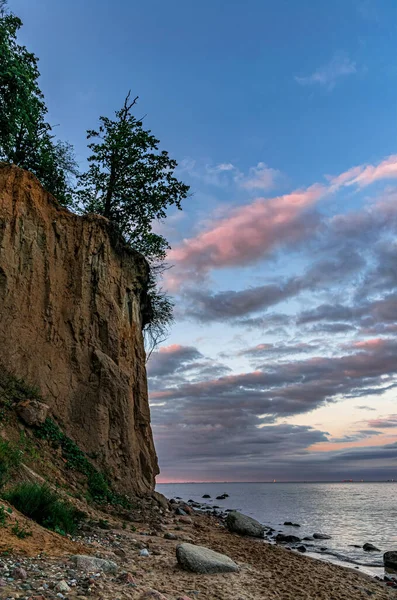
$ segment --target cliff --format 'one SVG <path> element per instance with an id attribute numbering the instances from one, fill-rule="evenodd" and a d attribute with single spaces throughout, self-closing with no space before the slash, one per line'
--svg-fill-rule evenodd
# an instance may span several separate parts
<path id="1" fill-rule="evenodd" d="M 78 216 L 61 207 L 53 197 L 45 191 L 33 175 L 14 166 L 0 164 L 0 363 L 8 370 L 39 388 L 55 419 L 69 437 L 92 458 L 95 465 L 106 472 L 119 492 L 141 494 L 153 491 L 158 467 L 151 431 L 142 329 L 151 308 L 147 298 L 148 264 L 140 254 L 124 247 L 115 240 L 108 220 L 98 216 Z"/>

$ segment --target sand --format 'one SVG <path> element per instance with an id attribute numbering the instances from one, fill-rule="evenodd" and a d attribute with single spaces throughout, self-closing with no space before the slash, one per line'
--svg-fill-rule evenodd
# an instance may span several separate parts
<path id="1" fill-rule="evenodd" d="M 48 558 L 41 559 L 40 566 L 43 576 L 48 578 L 50 590 L 42 595 L 44 599 L 56 597 L 51 590 L 53 573 L 58 573 L 58 579 L 64 572 L 66 581 L 71 566 L 70 554 L 81 553 L 83 546 L 88 552 L 115 560 L 119 565 L 118 576 L 102 575 L 90 584 L 90 592 L 86 587 L 87 574 L 76 573 L 77 585 L 64 597 L 73 599 L 92 598 L 100 600 L 118 600 L 139 599 L 148 590 L 153 589 L 163 594 L 167 600 L 176 600 L 183 596 L 200 600 L 320 600 L 397 599 L 397 590 L 388 589 L 384 584 L 354 570 L 319 561 L 284 548 L 270 545 L 260 540 L 244 538 L 226 531 L 215 518 L 193 515 L 191 524 L 180 523 L 178 517 L 167 515 L 156 529 L 148 531 L 146 524 L 136 523 L 137 531 L 130 531 L 130 522 L 123 528 L 121 522 L 111 518 L 111 530 L 103 530 L 95 526 L 81 536 L 79 545 L 70 540 L 42 531 L 36 524 L 33 536 L 21 541 L 26 545 L 22 548 L 14 547 L 13 559 L 21 552 L 35 554 L 38 543 L 44 542 Z M 176 545 L 182 541 L 187 541 L 204 546 L 228 555 L 240 566 L 239 573 L 208 575 L 199 575 L 183 571 L 177 564 L 175 556 Z M 139 547 L 148 546 L 150 556 L 146 558 L 139 556 Z M 178 540 L 166 540 L 163 536 L 166 531 L 177 534 Z M 124 572 L 131 573 L 134 584 L 126 582 Z M 25 567 L 29 573 L 29 559 L 23 559 Z M 14 587 L 13 583 L 7 593 L 11 597 Z"/>

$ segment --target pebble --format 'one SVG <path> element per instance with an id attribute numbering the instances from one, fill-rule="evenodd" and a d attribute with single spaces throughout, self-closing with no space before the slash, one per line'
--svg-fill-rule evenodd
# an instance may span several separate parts
<path id="1" fill-rule="evenodd" d="M 141 555 L 139 556 L 145 557 L 149 557 L 149 551 L 145 548 L 143 549 L 141 549 L 139 554 Z"/>

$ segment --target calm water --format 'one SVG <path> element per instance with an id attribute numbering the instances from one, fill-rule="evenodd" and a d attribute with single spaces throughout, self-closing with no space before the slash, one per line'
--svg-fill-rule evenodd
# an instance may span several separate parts
<path id="1" fill-rule="evenodd" d="M 296 535 L 302 538 L 317 532 L 331 535 L 333 539 L 314 542 L 319 552 L 321 547 L 326 547 L 328 551 L 321 556 L 335 562 L 346 561 L 359 565 L 364 571 L 378 574 L 383 573 L 382 554 L 388 550 L 397 550 L 397 483 L 209 483 L 205 484 L 159 484 L 156 489 L 168 498 L 179 496 L 185 500 L 191 500 L 238 510 L 279 531 Z M 362 544 L 370 542 L 380 549 L 380 553 L 367 553 L 362 550 Z M 287 527 L 283 525 L 284 521 L 290 521 L 301 524 L 300 528 Z M 217 501 L 215 497 L 228 492 L 229 498 Z M 211 500 L 202 500 L 202 494 L 211 494 Z M 354 549 L 353 544 L 361 547 Z"/>

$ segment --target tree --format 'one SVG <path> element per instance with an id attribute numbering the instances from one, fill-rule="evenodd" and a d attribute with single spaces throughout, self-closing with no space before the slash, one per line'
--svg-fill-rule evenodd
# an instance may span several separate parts
<path id="1" fill-rule="evenodd" d="M 173 320 L 173 302 L 159 286 L 159 280 L 166 267 L 164 262 L 169 245 L 164 237 L 152 231 L 153 222 L 165 219 L 167 207 L 175 206 L 181 210 L 181 202 L 188 196 L 189 186 L 179 181 L 174 174 L 177 164 L 176 160 L 171 159 L 166 151 L 159 151 L 159 141 L 150 131 L 143 128 L 143 122 L 131 113 L 137 101 L 137 97 L 132 100 L 129 92 L 121 109 L 116 111 L 114 120 L 101 115 L 99 130 L 87 130 L 87 139 L 92 140 L 87 147 L 93 152 L 88 159 L 89 169 L 79 177 L 79 187 L 76 194 L 76 199 L 85 212 L 92 212 L 103 215 L 115 224 L 119 232 L 126 242 L 144 255 L 151 265 L 149 288 L 152 304 L 152 318 L 145 329 L 145 338 L 149 357 L 155 346 L 166 339 L 168 328 Z"/>
<path id="2" fill-rule="evenodd" d="M 115 113 L 115 120 L 101 115 L 99 129 L 87 131 L 87 139 L 94 140 L 87 147 L 93 152 L 88 159 L 89 165 L 88 171 L 80 176 L 77 198 L 86 212 L 93 212 L 104 216 L 116 224 L 120 233 L 128 243 L 141 252 L 151 261 L 164 260 L 169 245 L 163 236 L 157 234 L 152 231 L 153 221 L 165 219 L 167 208 L 174 205 L 181 210 L 181 201 L 187 197 L 190 187 L 179 181 L 174 174 L 177 164 L 175 160 L 171 159 L 166 151 L 159 151 L 159 141 L 152 135 L 150 130 L 144 130 L 142 120 L 135 118 L 131 111 L 138 98 L 131 100 L 129 92 L 122 108 Z"/>
<path id="3" fill-rule="evenodd" d="M 0 0 L 0 160 L 16 164 L 34 173 L 46 188 L 65 204 L 71 202 L 70 175 L 77 175 L 77 165 L 74 159 L 72 148 L 69 144 L 54 141 L 50 126 L 45 119 L 47 111 L 43 95 L 38 84 L 39 74 L 37 57 L 17 42 L 17 34 L 22 25 L 21 20 L 7 10 L 7 0 Z"/>

